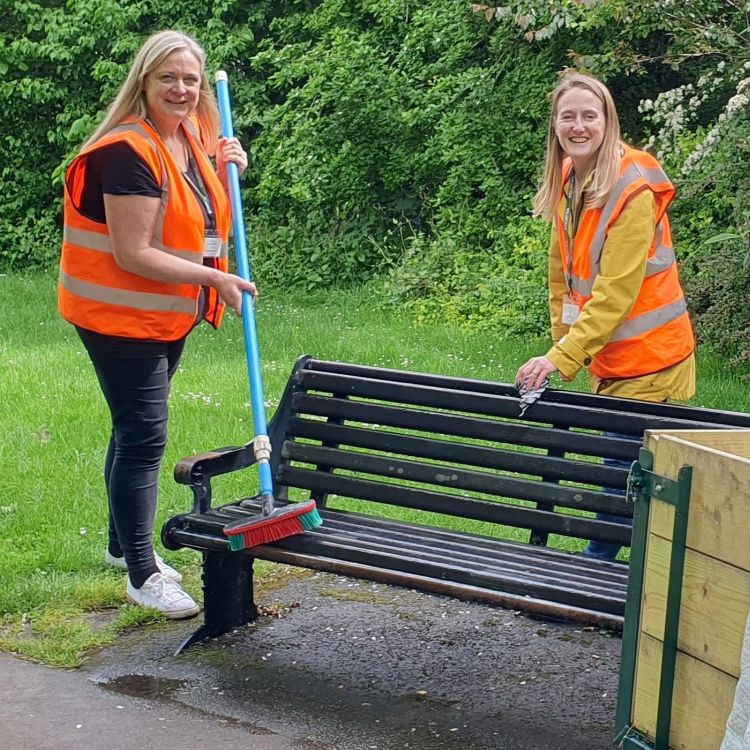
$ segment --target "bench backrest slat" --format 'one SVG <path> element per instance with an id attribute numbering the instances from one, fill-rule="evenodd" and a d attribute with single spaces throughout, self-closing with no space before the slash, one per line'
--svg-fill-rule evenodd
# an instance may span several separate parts
<path id="1" fill-rule="evenodd" d="M 299 382 L 307 389 L 354 397 L 421 405 L 509 418 L 518 418 L 518 397 L 509 395 L 482 394 L 471 391 L 450 389 L 381 380 L 349 377 L 330 373 L 304 372 Z M 658 414 L 645 415 L 629 411 L 607 410 L 582 406 L 570 406 L 550 403 L 540 400 L 534 406 L 534 420 L 553 424 L 641 435 L 645 429 L 693 429 L 716 428 L 716 423 L 659 416 Z"/>
<path id="2" fill-rule="evenodd" d="M 594 537 L 627 544 L 630 536 L 629 528 L 614 524 L 602 524 L 588 518 L 487 501 L 362 479 L 357 479 L 342 475 L 323 473 L 282 464 L 277 472 L 277 481 L 288 486 L 313 491 L 331 492 L 344 497 L 356 498 L 481 521 L 485 521 L 527 529 L 529 524 L 553 533 L 582 538 Z"/>
<path id="3" fill-rule="evenodd" d="M 633 509 L 624 495 L 629 464 L 637 458 L 645 429 L 733 429 L 750 426 L 750 415 L 666 404 L 625 400 L 550 389 L 521 416 L 517 391 L 509 384 L 316 360 L 308 357 L 298 362 L 269 430 L 273 443 L 272 464 L 278 497 L 283 500 L 307 490 L 321 507 L 347 508 L 350 500 L 366 501 L 364 512 L 380 518 L 389 515 L 388 505 L 527 529 L 533 544 L 547 544 L 548 534 L 629 544 L 630 528 L 590 517 L 595 511 L 628 518 Z M 434 521 L 417 513 L 428 526 Z"/>
<path id="4" fill-rule="evenodd" d="M 500 474 L 467 470 L 441 464 L 428 464 L 365 453 L 311 445 L 303 443 L 288 442 L 284 445 L 282 455 L 286 460 L 323 466 L 327 468 L 347 470 L 361 474 L 388 477 L 394 480 L 415 482 L 440 487 L 473 492 L 504 498 L 538 501 L 548 500 L 557 506 L 592 511 L 618 513 L 622 515 L 632 515 L 632 509 L 622 497 L 576 487 L 570 487 L 536 480 L 522 479 Z M 332 486 L 325 491 L 334 492 Z"/>
<path id="5" fill-rule="evenodd" d="M 613 458 L 632 461 L 638 456 L 638 445 L 635 441 L 561 429 L 485 418 L 353 401 L 345 399 L 295 393 L 292 398 L 295 413 L 352 421 L 447 435 L 469 439 L 482 440 L 540 449 L 553 449 L 563 447 L 570 453 Z"/>
<path id="6" fill-rule="evenodd" d="M 291 423 L 289 433 L 297 438 L 318 440 L 324 443 L 343 445 L 414 457 L 507 471 L 540 477 L 547 481 L 558 480 L 625 488 L 629 470 L 624 468 L 608 467 L 584 461 L 472 444 L 463 444 L 456 441 L 419 437 L 415 435 L 354 427 L 302 418 L 294 418 Z"/>
<path id="7" fill-rule="evenodd" d="M 688 430 L 702 423 L 709 428 L 750 429 L 750 414 L 746 413 L 667 403 L 632 400 L 589 394 L 581 392 L 554 389 L 545 392 L 542 403 L 591 408 L 608 413 L 615 411 L 624 411 L 629 414 L 641 414 L 666 419 L 672 419 L 687 425 Z M 423 373 L 307 358 L 300 358 L 300 365 L 304 364 L 304 370 L 300 369 L 295 377 L 301 378 L 303 372 L 325 372 L 391 381 L 406 384 L 419 384 L 460 391 L 470 390 L 474 392 L 517 397 L 515 386 L 494 381 Z"/>

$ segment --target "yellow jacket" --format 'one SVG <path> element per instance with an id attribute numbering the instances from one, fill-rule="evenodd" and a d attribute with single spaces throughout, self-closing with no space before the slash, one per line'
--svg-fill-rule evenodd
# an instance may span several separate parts
<path id="1" fill-rule="evenodd" d="M 572 327 L 562 323 L 563 297 L 567 292 L 557 227 L 553 224 L 549 257 L 549 296 L 552 338 L 555 345 L 545 355 L 565 378 L 573 379 L 580 369 L 589 365 L 594 357 L 607 343 L 615 330 L 630 312 L 637 298 L 645 276 L 648 253 L 656 226 L 656 205 L 652 191 L 644 190 L 630 199 L 609 229 L 601 260 L 600 273 L 596 279 L 597 299 L 592 299 L 583 308 Z M 655 401 L 671 399 L 684 400 L 690 398 L 695 392 L 695 362 L 692 353 L 687 359 L 658 372 L 637 377 L 603 381 L 592 377 L 595 393 Z M 560 212 L 565 211 L 565 199 L 560 202 Z"/>

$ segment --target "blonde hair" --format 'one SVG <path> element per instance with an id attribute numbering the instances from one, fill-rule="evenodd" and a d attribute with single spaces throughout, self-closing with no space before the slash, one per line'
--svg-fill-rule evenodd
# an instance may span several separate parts
<path id="1" fill-rule="evenodd" d="M 559 101 L 562 95 L 575 88 L 582 88 L 592 92 L 601 101 L 605 117 L 605 127 L 604 138 L 597 154 L 590 181 L 586 191 L 586 207 L 598 207 L 604 205 L 618 178 L 622 151 L 619 120 L 613 99 L 607 87 L 597 79 L 578 73 L 566 73 L 551 94 L 551 111 L 547 139 L 546 157 L 542 183 L 533 200 L 533 215 L 543 217 L 548 221 L 553 222 L 557 213 L 562 190 L 562 165 L 565 154 L 558 140 L 555 127 Z"/>
<path id="2" fill-rule="evenodd" d="M 172 53 L 186 50 L 198 60 L 201 70 L 199 98 L 195 114 L 198 121 L 201 140 L 209 155 L 214 153 L 219 133 L 219 115 L 217 105 L 205 71 L 205 53 L 198 43 L 191 37 L 178 31 L 166 30 L 154 34 L 145 41 L 136 55 L 126 78 L 118 93 L 109 106 L 104 119 L 84 145 L 92 144 L 127 118 L 135 117 L 141 120 L 147 116 L 146 100 L 144 94 L 144 82 L 147 75 L 156 68 Z"/>

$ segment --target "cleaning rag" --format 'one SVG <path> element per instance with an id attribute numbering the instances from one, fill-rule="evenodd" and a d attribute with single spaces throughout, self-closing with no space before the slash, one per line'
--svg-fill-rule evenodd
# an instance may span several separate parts
<path id="1" fill-rule="evenodd" d="M 527 408 L 538 400 L 542 395 L 549 385 L 549 379 L 545 379 L 542 383 L 540 387 L 532 390 L 528 390 L 525 383 L 516 382 L 516 386 L 520 397 L 520 416 L 523 416 Z"/>

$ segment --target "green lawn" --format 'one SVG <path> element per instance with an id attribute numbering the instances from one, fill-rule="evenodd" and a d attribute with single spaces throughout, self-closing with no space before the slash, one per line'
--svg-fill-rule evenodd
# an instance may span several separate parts
<path id="1" fill-rule="evenodd" d="M 0 401 L 0 609 L 0 649 L 13 650 L 48 663 L 73 666 L 81 661 L 87 650 L 112 640 L 123 627 L 155 617 L 124 603 L 124 576 L 103 566 L 106 516 L 101 467 L 107 436 L 106 409 L 87 356 L 72 327 L 56 315 L 54 276 L 0 275 L 0 296 L 5 314 L 0 322 Z M 545 350 L 545 341 L 516 341 L 439 326 L 416 326 L 395 311 L 382 311 L 374 294 L 363 291 L 313 296 L 264 292 L 258 307 L 258 321 L 268 413 L 270 418 L 296 357 L 305 354 L 360 363 L 511 382 L 520 362 Z M 190 507 L 190 491 L 174 483 L 170 471 L 180 457 L 220 445 L 241 444 L 252 438 L 247 378 L 241 324 L 231 313 L 219 333 L 203 325 L 191 337 L 173 387 L 170 410 L 170 437 L 162 478 L 157 530 L 168 515 Z M 750 412 L 750 392 L 716 360 L 701 354 L 698 405 Z M 187 573 L 186 587 L 198 594 L 199 555 L 186 551 L 165 556 Z M 253 472 L 224 478 L 217 484 L 223 498 L 252 493 L 255 477 Z M 96 627 L 84 613 L 115 607 L 116 616 L 104 628 Z M 565 387 L 585 389 L 585 378 Z"/>

